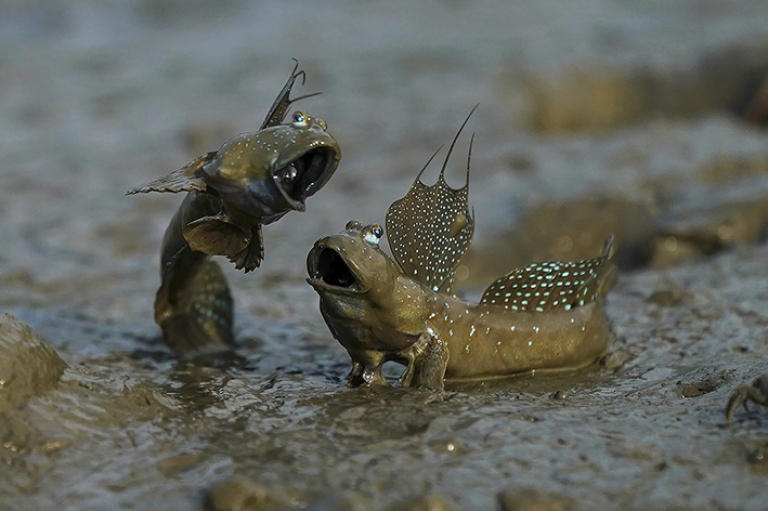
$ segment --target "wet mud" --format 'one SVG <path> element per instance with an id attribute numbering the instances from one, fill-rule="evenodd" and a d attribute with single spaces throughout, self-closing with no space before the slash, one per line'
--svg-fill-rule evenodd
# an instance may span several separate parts
<path id="1" fill-rule="evenodd" d="M 0 311 L 0 359 L 0 509 L 430 510 L 636 509 L 761 510 L 768 506 L 768 409 L 758 406 L 737 410 L 729 424 L 723 412 L 732 392 L 768 371 L 768 246 L 765 241 L 768 133 L 741 116 L 740 97 L 758 88 L 768 46 L 767 9 L 762 2 L 547 2 L 511 7 L 502 2 L 478 6 L 457 2 L 362 4 L 334 0 L 320 10 L 307 3 L 185 2 L 155 0 L 135 3 L 7 2 L 0 8 L 0 216 Z M 415 174 L 477 102 L 481 104 L 467 127 L 476 132 L 470 197 L 476 216 L 475 242 L 459 275 L 461 296 L 475 299 L 498 275 L 535 259 L 577 259 L 597 254 L 608 230 L 616 233 L 622 274 L 606 305 L 616 339 L 601 362 L 579 372 L 525 375 L 483 382 L 449 384 L 444 395 L 396 387 L 347 389 L 344 384 L 351 362 L 322 322 L 315 293 L 306 283 L 306 255 L 316 238 L 341 230 L 348 220 L 383 223 L 385 208 L 407 190 Z M 328 123 L 344 152 L 338 171 L 322 191 L 307 201 L 308 214 L 291 214 L 264 229 L 265 259 L 260 269 L 246 276 L 219 259 L 236 301 L 235 338 L 243 363 L 235 367 L 207 367 L 174 359 L 152 319 L 162 233 L 182 197 L 124 198 L 125 189 L 173 170 L 239 132 L 254 130 L 298 57 L 309 78 L 300 93 L 324 91 L 305 106 Z M 449 184 L 462 182 L 463 163 L 448 169 Z M 392 364 L 384 372 L 393 383 L 402 368 Z"/>

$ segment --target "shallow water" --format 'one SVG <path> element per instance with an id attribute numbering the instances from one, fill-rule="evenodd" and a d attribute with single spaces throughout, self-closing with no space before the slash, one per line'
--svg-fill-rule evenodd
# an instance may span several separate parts
<path id="1" fill-rule="evenodd" d="M 768 445 L 768 416 L 763 409 L 724 424 L 723 408 L 733 390 L 768 371 L 768 248 L 764 243 L 766 211 L 760 207 L 768 182 L 765 165 L 768 135 L 743 124 L 726 109 L 747 85 L 750 71 L 768 62 L 765 4 L 719 2 L 544 2 L 523 6 L 453 2 L 361 4 L 339 0 L 319 9 L 303 2 L 282 2 L 279 7 L 229 0 L 211 8 L 206 2 L 5 3 L 0 18 L 0 215 L 0 308 L 35 328 L 69 365 L 57 387 L 4 414 L 1 422 L 0 507 L 51 509 L 200 509 L 207 492 L 235 476 L 259 486 L 284 508 L 306 507 L 323 496 L 344 491 L 356 508 L 377 510 L 433 492 L 460 509 L 493 509 L 498 491 L 536 490 L 546 502 L 570 497 L 578 509 L 764 509 L 768 504 L 763 451 Z M 608 227 L 627 239 L 629 267 L 607 304 L 617 337 L 607 364 L 570 374 L 522 376 L 501 381 L 450 386 L 445 400 L 403 389 L 346 389 L 349 358 L 327 331 L 305 277 L 304 259 L 315 238 L 340 230 L 349 219 L 381 223 L 388 204 L 404 194 L 415 173 L 478 101 L 481 105 L 468 126 L 476 132 L 471 193 L 478 225 L 463 292 L 475 298 L 494 276 L 482 273 L 493 259 L 500 273 L 534 258 L 583 256 Z M 326 120 L 345 154 L 336 176 L 308 205 L 310 214 L 292 214 L 265 228 L 266 262 L 254 275 L 225 270 L 235 293 L 238 351 L 248 360 L 243 368 L 224 370 L 178 364 L 168 353 L 151 318 L 161 235 L 180 200 L 179 196 L 122 197 L 125 190 L 179 167 L 193 157 L 258 124 L 292 67 L 290 57 L 298 57 L 309 78 L 303 92 L 325 92 L 300 106 Z M 531 212 L 556 210 L 598 195 L 619 204 L 585 219 L 571 212 L 546 223 Z M 652 94 L 630 117 L 619 105 L 644 80 Z M 705 63 L 728 54 L 734 83 L 722 85 Z M 451 168 L 450 182 L 462 177 L 463 155 Z M 552 243 L 573 230 L 571 247 Z"/>

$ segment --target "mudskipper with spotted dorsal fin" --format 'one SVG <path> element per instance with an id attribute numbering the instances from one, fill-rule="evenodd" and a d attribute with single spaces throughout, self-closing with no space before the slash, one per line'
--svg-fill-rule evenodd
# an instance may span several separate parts
<path id="1" fill-rule="evenodd" d="M 161 285 L 156 294 L 155 319 L 162 330 L 164 340 L 177 355 L 188 358 L 229 350 L 233 343 L 233 303 L 227 283 L 218 265 L 208 258 L 212 255 L 223 255 L 246 273 L 258 268 L 264 256 L 262 226 L 277 221 L 290 210 L 305 211 L 305 199 L 322 188 L 335 172 L 341 156 L 338 143 L 326 130 L 326 122 L 299 111 L 293 112 L 290 122 L 282 124 L 290 104 L 316 94 L 291 99 L 290 94 L 296 79 L 305 76 L 296 63 L 291 75 L 270 109 L 259 131 L 239 134 L 223 144 L 219 150 L 203 154 L 184 167 L 164 177 L 130 190 L 128 194 L 154 192 L 189 192 L 166 230 L 161 251 Z"/>
<path id="2" fill-rule="evenodd" d="M 382 364 L 392 359 L 407 366 L 400 380 L 404 386 L 443 390 L 445 379 L 484 379 L 529 371 L 577 369 L 595 362 L 609 348 L 611 333 L 602 303 L 613 282 L 612 237 L 608 238 L 598 258 L 577 262 L 548 262 L 532 264 L 498 279 L 487 289 L 478 304 L 470 304 L 453 296 L 454 273 L 470 243 L 475 223 L 468 206 L 469 167 L 473 137 L 470 143 L 466 185 L 456 190 L 445 182 L 444 171 L 467 117 L 453 140 L 436 183 L 430 187 L 421 182 L 421 175 L 437 153 L 427 162 L 405 197 L 391 204 L 386 219 L 387 234 L 394 259 L 379 248 L 382 226 L 351 221 L 341 233 L 318 239 L 308 256 L 309 284 L 319 293 L 321 313 L 334 337 L 346 348 L 354 364 L 348 379 L 348 386 L 388 384 L 381 372 Z"/>

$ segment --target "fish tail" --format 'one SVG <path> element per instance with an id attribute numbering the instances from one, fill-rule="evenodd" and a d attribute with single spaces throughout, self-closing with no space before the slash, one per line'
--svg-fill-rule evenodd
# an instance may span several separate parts
<path id="1" fill-rule="evenodd" d="M 190 271 L 179 288 L 169 289 L 165 282 L 158 291 L 155 304 L 155 318 L 162 331 L 164 340 L 174 353 L 183 358 L 188 358 L 204 353 L 230 350 L 233 344 L 233 301 L 225 278 L 218 264 L 210 260 L 205 260 Z"/>
<path id="2" fill-rule="evenodd" d="M 193 192 L 187 196 L 172 220 L 164 236 L 161 258 L 161 285 L 157 292 L 155 302 L 155 321 L 161 328 L 165 342 L 174 353 L 183 358 L 195 358 L 201 354 L 230 351 L 233 344 L 233 302 L 227 282 L 219 266 L 203 252 L 192 250 L 183 236 L 183 227 L 189 223 L 190 219 L 209 214 L 221 206 L 207 195 Z"/>
<path id="3" fill-rule="evenodd" d="M 618 273 L 616 265 L 613 259 L 615 251 L 613 233 L 606 238 L 600 258 L 602 262 L 598 269 L 595 277 L 598 285 L 597 296 L 606 296 L 611 289 L 615 286 L 618 280 Z"/>

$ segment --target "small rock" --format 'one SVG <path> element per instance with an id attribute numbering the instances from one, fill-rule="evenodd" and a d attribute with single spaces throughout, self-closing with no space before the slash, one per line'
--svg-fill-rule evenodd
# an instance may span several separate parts
<path id="1" fill-rule="evenodd" d="M 562 400 L 567 399 L 568 395 L 567 391 L 562 390 L 558 390 L 551 395 L 551 398 L 555 400 Z"/>
<path id="2" fill-rule="evenodd" d="M 765 228 L 768 223 L 768 206 L 766 202 L 768 190 L 765 180 L 756 177 L 745 181 L 699 185 L 688 184 L 674 193 L 669 208 L 660 220 L 659 227 L 652 244 L 650 266 L 654 268 L 662 268 L 676 265 L 688 260 L 706 257 L 735 246 L 757 243 L 765 239 Z"/>
<path id="3" fill-rule="evenodd" d="M 388 509 L 388 511 L 455 511 L 456 509 L 444 499 L 437 495 L 431 494 L 419 498 L 413 501 L 397 505 Z"/>
<path id="4" fill-rule="evenodd" d="M 655 291 L 645 300 L 649 303 L 652 303 L 659 306 L 665 307 L 669 307 L 678 305 L 685 301 L 690 300 L 691 297 L 689 293 L 679 289 L 665 289 Z"/>
<path id="5" fill-rule="evenodd" d="M 716 390 L 731 379 L 731 371 L 725 370 L 719 370 L 705 367 L 696 369 L 690 374 L 676 383 L 677 393 L 683 397 L 698 397 L 712 392 Z"/>
<path id="6" fill-rule="evenodd" d="M 193 454 L 183 454 L 166 458 L 157 462 L 156 466 L 164 475 L 169 476 L 183 472 L 188 470 L 198 463 L 202 457 L 200 453 Z"/>
<path id="7" fill-rule="evenodd" d="M 601 363 L 606 369 L 613 370 L 617 369 L 624 365 L 630 358 L 630 354 L 624 351 L 616 351 L 605 356 L 601 361 Z"/>
<path id="8" fill-rule="evenodd" d="M 207 511 L 287 511 L 294 508 L 288 502 L 275 496 L 270 492 L 262 487 L 235 476 L 215 488 L 208 494 L 205 507 Z"/>
<path id="9" fill-rule="evenodd" d="M 340 493 L 329 494 L 318 499 L 304 511 L 363 511 L 371 508 L 362 496 L 355 494 L 350 494 L 344 492 Z"/>
<path id="10" fill-rule="evenodd" d="M 509 489 L 499 493 L 497 498 L 501 511 L 567 511 L 576 509 L 574 500 L 572 498 L 556 494 L 544 493 L 534 489 Z"/>
<path id="11" fill-rule="evenodd" d="M 52 347 L 34 330 L 11 315 L 3 312 L 0 316 L 0 412 L 16 407 L 29 397 L 49 391 L 56 386 L 66 366 Z"/>

